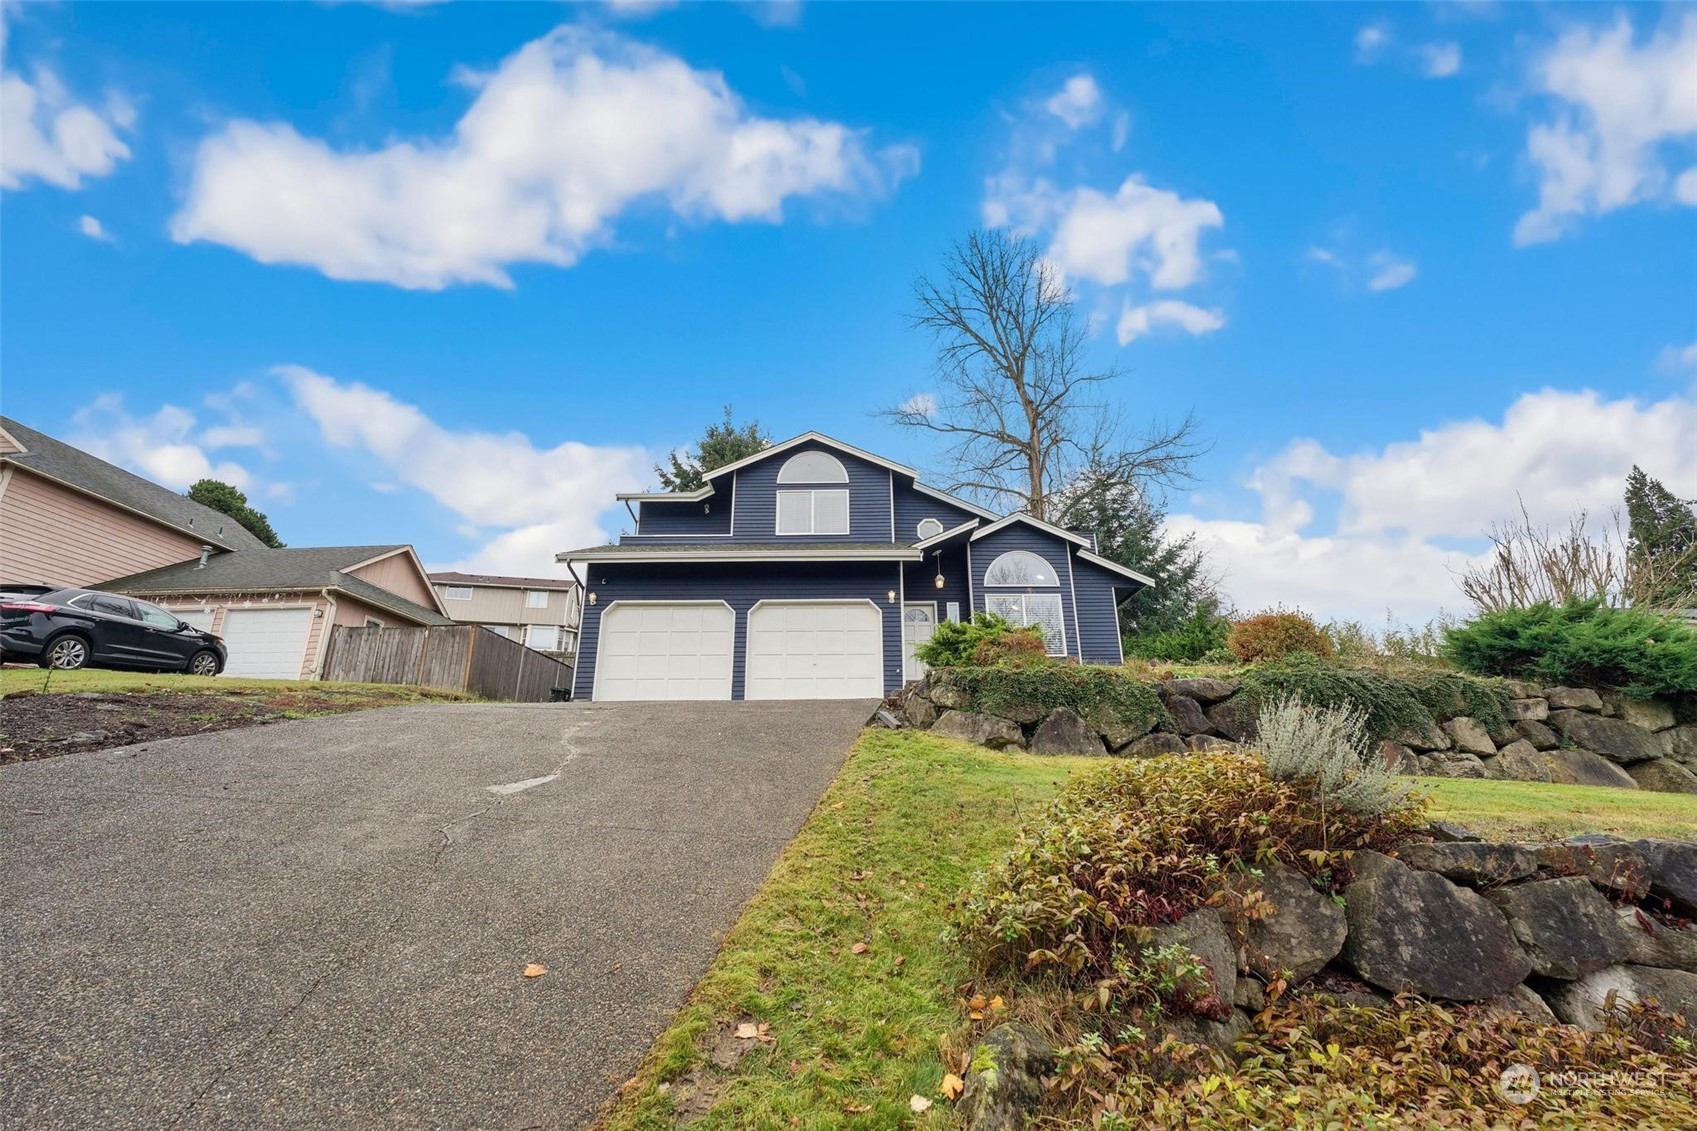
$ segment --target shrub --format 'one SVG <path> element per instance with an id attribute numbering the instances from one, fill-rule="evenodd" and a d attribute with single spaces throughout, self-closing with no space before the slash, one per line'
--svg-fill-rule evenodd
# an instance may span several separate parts
<path id="1" fill-rule="evenodd" d="M 1387 616 L 1385 627 L 1377 631 L 1359 621 L 1333 620 L 1322 629 L 1333 645 L 1335 658 L 1342 662 L 1356 664 L 1414 663 L 1425 664 L 1440 662 L 1446 621 L 1439 619 L 1428 621 L 1424 626 L 1398 625 Z"/>
<path id="2" fill-rule="evenodd" d="M 1569 602 L 1559 606 L 1546 603 L 1485 613 L 1469 624 L 1447 630 L 1444 655 L 1460 668 L 1480 674 L 1524 678 L 1546 683 L 1611 688 L 1636 698 L 1697 693 L 1697 631 L 1681 623 L 1637 609 L 1608 607 L 1599 600 Z"/>
<path id="3" fill-rule="evenodd" d="M 1227 637 L 1226 646 L 1241 662 L 1250 663 L 1277 660 L 1298 653 L 1304 653 L 1325 658 L 1333 655 L 1333 644 L 1308 614 L 1278 610 L 1259 614 L 1233 623 Z"/>
<path id="4" fill-rule="evenodd" d="M 1352 709 L 1364 715 L 1366 738 L 1377 741 L 1407 729 L 1419 729 L 1433 725 L 1436 719 L 1468 714 L 1490 727 L 1505 725 L 1509 694 L 1501 684 L 1443 670 L 1417 668 L 1394 671 L 1340 666 L 1298 654 L 1278 663 L 1259 665 L 1244 675 L 1242 693 L 1259 711 L 1280 700 L 1298 696 L 1311 707 Z"/>
<path id="5" fill-rule="evenodd" d="M 1047 654 L 1045 641 L 1039 632 L 1033 629 L 1008 631 L 999 637 L 980 639 L 974 648 L 971 662 L 976 666 L 997 667 L 1021 667 L 1055 663 Z"/>
<path id="6" fill-rule="evenodd" d="M 1405 804 L 1411 788 L 1394 777 L 1381 760 L 1368 753 L 1365 714 L 1358 706 L 1311 708 L 1296 694 L 1264 706 L 1259 714 L 1257 744 L 1272 779 L 1305 784 L 1323 805 L 1334 804 L 1353 813 L 1368 816 L 1389 812 Z"/>
<path id="7" fill-rule="evenodd" d="M 1124 641 L 1125 656 L 1179 663 L 1195 663 L 1225 649 L 1232 621 L 1220 613 L 1217 601 L 1203 601 L 1177 628 L 1160 632 L 1128 635 Z"/>
<path id="8" fill-rule="evenodd" d="M 1098 666 L 1046 663 L 1038 666 L 956 667 L 938 675 L 967 699 L 965 709 L 1019 719 L 1041 719 L 1057 708 L 1065 707 L 1087 720 L 1112 720 L 1148 731 L 1168 717 L 1152 687 L 1118 669 Z"/>
<path id="9" fill-rule="evenodd" d="M 1279 861 L 1300 869 L 1329 887 L 1342 883 L 1346 850 L 1390 847 L 1423 824 L 1423 803 L 1414 803 L 1380 814 L 1359 814 L 1340 808 L 1322 809 L 1300 784 L 1272 779 L 1258 755 L 1235 753 L 1128 760 L 1076 776 L 1048 807 L 1018 833 L 1012 853 L 956 905 L 958 935 L 986 970 L 1045 972 L 1060 976 L 1069 987 L 1098 989 L 1112 1000 L 1101 1011 L 1126 1013 L 1147 1006 L 1128 960 L 1147 939 L 1147 928 L 1175 921 L 1209 902 L 1232 898 L 1227 880 L 1243 871 Z"/>
<path id="10" fill-rule="evenodd" d="M 1042 635 L 1035 625 L 1017 629 L 1000 616 L 985 612 L 978 612 L 969 621 L 959 622 L 945 621 L 936 625 L 932 638 L 916 648 L 915 653 L 920 660 L 931 667 L 951 667 L 977 664 L 980 645 L 989 646 L 993 655 L 1029 654 L 1029 648 L 1020 644 L 1003 644 L 1009 637 L 1018 636 L 1033 638 L 1037 641 L 1037 652 L 1043 652 Z"/>

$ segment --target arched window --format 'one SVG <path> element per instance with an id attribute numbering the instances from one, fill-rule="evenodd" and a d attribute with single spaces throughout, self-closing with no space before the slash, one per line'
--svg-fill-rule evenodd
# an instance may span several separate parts
<path id="1" fill-rule="evenodd" d="M 1047 587 L 1058 586 L 1058 580 L 1054 569 L 1045 559 L 1030 551 L 1016 550 L 1002 554 L 991 563 L 986 572 L 985 581 L 986 586 L 1029 587 L 1038 586 Z"/>
<path id="2" fill-rule="evenodd" d="M 827 453 L 816 451 L 809 451 L 795 455 L 785 462 L 778 475 L 777 483 L 849 483 L 848 475 L 841 462 Z"/>
<path id="3" fill-rule="evenodd" d="M 920 521 L 917 526 L 917 538 L 922 541 L 944 532 L 944 526 L 940 521 L 934 518 L 927 518 Z"/>

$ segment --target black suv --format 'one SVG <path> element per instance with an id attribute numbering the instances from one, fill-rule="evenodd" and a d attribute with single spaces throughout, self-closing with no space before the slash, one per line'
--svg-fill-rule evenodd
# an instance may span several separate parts
<path id="1" fill-rule="evenodd" d="M 41 666 L 68 671 L 90 666 L 181 672 L 209 676 L 220 673 L 228 655 L 220 638 L 191 626 L 165 609 L 120 595 L 79 589 L 62 589 L 35 595 L 19 594 L 9 589 L 0 600 L 0 651 L 6 661 L 35 662 Z"/>

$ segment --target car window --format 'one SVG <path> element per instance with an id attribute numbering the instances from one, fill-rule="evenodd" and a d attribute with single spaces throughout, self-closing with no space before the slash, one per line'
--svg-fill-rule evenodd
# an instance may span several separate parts
<path id="1" fill-rule="evenodd" d="M 92 602 L 92 607 L 94 611 L 120 616 L 130 619 L 138 619 L 131 603 L 126 599 L 102 596 L 95 596 Z"/>
<path id="2" fill-rule="evenodd" d="M 175 631 L 181 620 L 173 614 L 161 608 L 137 601 L 135 604 L 142 620 L 149 625 Z"/>
<path id="3" fill-rule="evenodd" d="M 73 597 L 63 602 L 65 605 L 85 609 L 91 609 L 95 598 L 93 594 L 84 593 Z"/>

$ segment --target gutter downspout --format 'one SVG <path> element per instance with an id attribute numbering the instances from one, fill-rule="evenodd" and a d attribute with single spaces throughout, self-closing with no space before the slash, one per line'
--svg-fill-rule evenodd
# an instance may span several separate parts
<path id="1" fill-rule="evenodd" d="M 324 612 L 326 623 L 320 634 L 320 639 L 311 674 L 312 680 L 321 680 L 332 631 L 335 626 L 335 618 L 338 607 L 338 603 L 329 587 L 320 590 L 320 596 L 328 601 L 328 607 Z"/>

